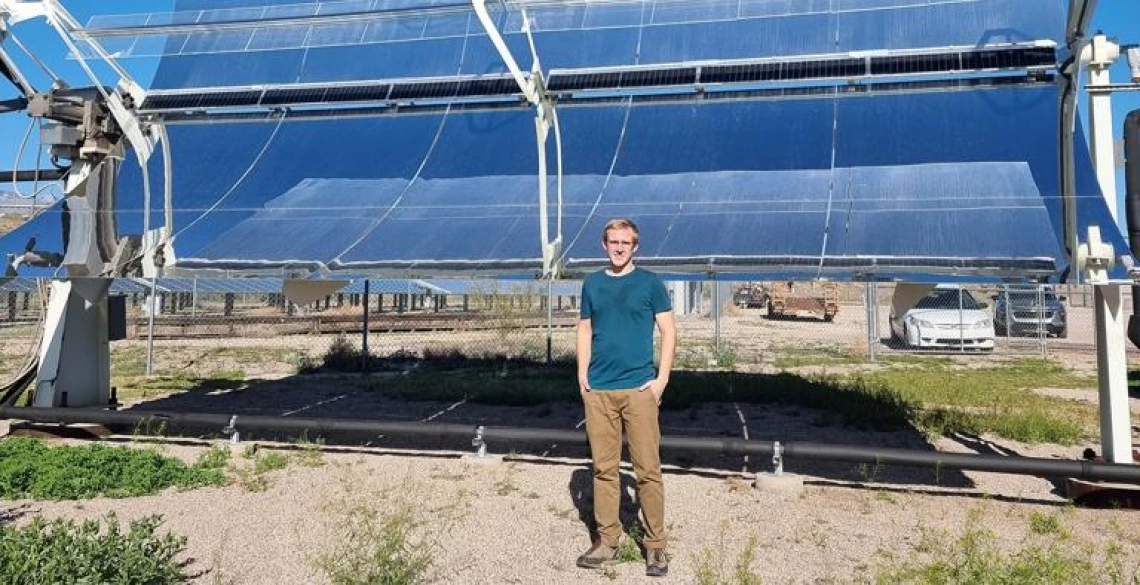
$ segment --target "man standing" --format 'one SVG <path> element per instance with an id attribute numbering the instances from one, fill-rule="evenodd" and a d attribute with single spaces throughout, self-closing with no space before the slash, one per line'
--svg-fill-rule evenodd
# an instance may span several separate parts
<path id="1" fill-rule="evenodd" d="M 593 502 L 599 540 L 577 560 L 578 567 L 597 568 L 616 559 L 622 528 L 619 517 L 620 495 L 620 463 L 623 427 L 628 434 L 631 458 L 637 479 L 637 492 L 645 525 L 646 575 L 665 576 L 668 570 L 664 529 L 664 499 L 659 444 L 658 407 L 669 380 L 676 344 L 676 331 L 669 297 L 662 281 L 656 274 L 634 266 L 633 255 L 638 250 L 638 227 L 629 219 L 613 219 L 606 223 L 601 240 L 609 260 L 609 268 L 587 275 L 583 284 L 577 339 L 578 380 L 585 409 L 587 432 L 593 460 Z M 662 335 L 660 366 L 654 369 L 653 332 L 655 323 Z"/>

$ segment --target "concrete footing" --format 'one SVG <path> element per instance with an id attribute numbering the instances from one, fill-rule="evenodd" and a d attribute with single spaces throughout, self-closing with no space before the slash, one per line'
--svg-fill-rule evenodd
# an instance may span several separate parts
<path id="1" fill-rule="evenodd" d="M 758 490 L 795 494 L 801 493 L 804 488 L 804 483 L 803 476 L 795 474 L 785 473 L 778 474 L 766 473 L 756 473 L 754 487 Z"/>
<path id="2" fill-rule="evenodd" d="M 461 461 L 483 465 L 492 464 L 498 464 L 502 463 L 504 459 L 502 455 L 484 455 L 480 456 L 475 454 L 465 454 L 461 456 Z"/>
<path id="3" fill-rule="evenodd" d="M 1066 482 L 1066 495 L 1075 504 L 1082 507 L 1110 509 L 1140 509 L 1140 485 L 1083 480 L 1075 478 L 1068 478 Z"/>

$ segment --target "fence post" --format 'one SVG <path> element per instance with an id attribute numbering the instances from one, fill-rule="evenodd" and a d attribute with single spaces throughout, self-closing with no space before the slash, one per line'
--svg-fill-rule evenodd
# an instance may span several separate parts
<path id="1" fill-rule="evenodd" d="M 713 313 L 714 319 L 714 358 L 719 367 L 721 360 L 721 334 L 720 336 L 722 306 L 720 299 L 719 281 L 715 272 L 709 274 L 713 281 L 713 288 L 712 301 L 710 309 Z"/>
<path id="2" fill-rule="evenodd" d="M 156 294 L 157 284 L 157 276 L 152 276 L 149 302 L 147 305 L 147 309 L 149 317 L 148 326 L 147 356 L 146 363 L 146 375 L 150 377 L 153 373 L 153 347 L 154 337 L 155 315 L 158 306 Z"/>
<path id="3" fill-rule="evenodd" d="M 959 284 L 958 293 L 958 319 L 959 353 L 965 353 L 964 324 L 964 284 Z"/>
<path id="4" fill-rule="evenodd" d="M 546 364 L 552 364 L 552 341 L 553 334 L 552 330 L 553 324 L 552 317 L 553 303 L 550 301 L 553 293 L 553 275 L 549 275 L 547 279 L 546 314 L 547 320 L 546 343 Z"/>
<path id="5" fill-rule="evenodd" d="M 873 281 L 868 281 L 865 286 L 865 292 L 864 296 L 867 324 L 867 339 L 868 357 L 869 363 L 877 363 L 877 348 L 879 341 L 879 336 L 877 330 L 878 320 L 877 291 L 877 283 Z"/>
<path id="6" fill-rule="evenodd" d="M 1003 316 L 1003 328 L 1002 333 L 1005 339 L 1008 352 L 1010 344 L 1011 330 L 1010 324 L 1012 319 L 1012 309 L 1009 296 L 1009 288 L 1002 284 L 1001 291 L 1004 311 Z M 997 312 L 995 309 L 994 313 L 996 316 Z M 995 320 L 995 330 L 996 328 L 996 318 Z"/>
<path id="7" fill-rule="evenodd" d="M 366 373 L 369 371 L 369 347 L 368 343 L 369 335 L 369 305 L 370 283 L 369 279 L 365 279 L 364 284 L 364 293 L 362 305 L 363 311 L 362 350 L 362 371 Z"/>

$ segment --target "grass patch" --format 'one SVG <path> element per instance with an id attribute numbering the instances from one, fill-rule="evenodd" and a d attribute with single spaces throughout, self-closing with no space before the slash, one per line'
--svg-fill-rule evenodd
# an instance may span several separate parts
<path id="1" fill-rule="evenodd" d="M 1125 555 L 1118 545 L 1111 544 L 1100 554 L 1091 544 L 1074 542 L 1057 516 L 1035 515 L 1030 517 L 1030 529 L 1016 549 L 1008 550 L 1001 546 L 995 533 L 980 524 L 985 512 L 981 507 L 970 510 L 963 532 L 956 536 L 942 531 L 925 531 L 922 540 L 903 560 L 897 561 L 887 554 L 887 561 L 879 567 L 876 580 L 880 583 L 913 582 L 932 584 L 970 583 L 987 584 L 1022 583 L 1060 583 L 1079 584 L 1110 583 L 1134 583 L 1137 576 L 1136 560 Z"/>
<path id="2" fill-rule="evenodd" d="M 212 370 L 201 375 L 195 373 L 193 368 L 176 371 L 156 371 L 152 376 L 146 376 L 146 355 L 145 348 L 129 347 L 113 348 L 111 362 L 111 384 L 119 389 L 118 396 L 119 400 L 126 401 L 165 395 L 189 390 L 208 391 L 237 389 L 245 384 L 246 373 L 239 369 L 222 369 Z"/>
<path id="3" fill-rule="evenodd" d="M 988 433 L 1026 443 L 1050 443 L 1064 445 L 1075 445 L 1087 439 L 1091 432 L 1088 425 L 1079 420 L 1095 421 L 1095 414 L 1089 413 L 1084 417 L 1077 417 L 1058 406 L 1031 404 L 1023 408 L 1004 408 L 991 412 L 968 412 L 954 409 L 938 408 L 918 411 L 915 416 L 915 425 L 927 433 L 947 436 L 956 434 L 980 435 Z"/>
<path id="4" fill-rule="evenodd" d="M 248 376 L 246 369 L 257 368 L 270 364 L 281 364 L 283 371 L 303 371 L 304 354 L 295 350 L 272 347 L 214 347 L 187 357 L 187 363 L 174 367 L 164 367 L 157 363 L 151 376 L 146 376 L 146 348 L 137 346 L 120 346 L 112 348 L 111 363 L 111 383 L 119 389 L 119 400 L 127 401 L 166 395 L 189 390 L 200 391 L 233 390 L 245 384 Z M 229 367 L 217 367 L 221 363 Z"/>
<path id="5" fill-rule="evenodd" d="M 330 504 L 330 525 L 335 532 L 336 545 L 315 559 L 315 566 L 327 576 L 330 582 L 339 585 L 375 584 L 412 585 L 428 582 L 438 546 L 421 511 L 422 507 L 404 498 L 397 499 L 389 509 L 381 510 L 376 507 L 376 500 L 385 501 L 385 495 L 369 498 L 346 494 L 343 499 Z"/>
<path id="6" fill-rule="evenodd" d="M 675 370 L 661 406 L 667 410 L 690 410 L 704 403 L 729 402 L 798 406 L 821 411 L 818 425 L 840 424 L 856 428 L 888 431 L 914 427 L 930 434 L 985 433 L 1029 443 L 1077 444 L 1094 432 L 1098 420 L 1095 405 L 1036 394 L 1034 388 L 1094 388 L 1095 379 L 1046 360 L 1028 359 L 980 367 L 968 367 L 948 357 L 897 356 L 883 361 L 880 369 L 844 375 L 759 374 L 729 371 Z M 455 352 L 418 355 L 400 352 L 372 360 L 373 371 L 399 372 L 399 376 L 371 378 L 368 387 L 391 398 L 414 401 L 457 402 L 505 406 L 536 407 L 579 401 L 574 365 L 568 361 L 551 364 L 502 356 L 471 358 Z M 855 356 L 837 352 L 809 361 L 808 354 L 795 352 L 779 358 L 785 366 L 854 361 Z M 359 369 L 362 357 L 348 345 L 329 353 L 337 357 L 325 363 Z"/>
<path id="7" fill-rule="evenodd" d="M 294 441 L 297 450 L 293 457 L 298 464 L 304 467 L 319 467 L 324 465 L 323 453 L 322 449 L 325 443 L 323 438 L 319 438 L 315 440 L 310 440 L 308 436 L 307 431 L 303 431 L 301 436 Z"/>
<path id="8" fill-rule="evenodd" d="M 118 399 L 122 402 L 158 397 L 189 391 L 207 392 L 238 389 L 247 384 L 244 373 L 239 371 L 222 371 L 216 373 L 216 377 L 201 378 L 182 374 L 162 375 L 132 379 L 113 379 L 111 384 L 119 388 Z"/>
<path id="9" fill-rule="evenodd" d="M 186 578 L 176 558 L 185 546 L 187 538 L 170 534 L 160 535 L 156 533 L 162 522 L 161 516 L 152 516 L 130 522 L 127 531 L 123 531 L 116 516 L 112 512 L 100 521 L 91 520 L 78 523 L 70 520 L 34 518 L 29 525 L 21 528 L 0 525 L 0 573 L 6 583 L 46 584 L 59 583 L 155 584 L 182 583 Z"/>
<path id="10" fill-rule="evenodd" d="M 196 466 L 203 469 L 225 469 L 228 465 L 230 461 L 230 453 L 228 449 L 218 445 L 214 445 L 208 450 L 202 453 L 197 459 Z"/>
<path id="11" fill-rule="evenodd" d="M 754 374 L 698 372 L 675 372 L 662 402 L 662 408 L 678 410 L 688 409 L 706 402 L 737 402 L 755 404 L 781 404 L 805 407 L 833 413 L 835 422 L 856 428 L 880 430 L 893 430 L 908 426 L 911 405 L 892 389 L 855 380 L 846 381 L 831 377 L 805 377 L 789 373 L 771 374 Z"/>
<path id="12" fill-rule="evenodd" d="M 153 494 L 172 486 L 184 488 L 223 484 L 226 478 L 220 469 L 198 465 L 188 466 L 177 460 L 152 451 L 96 444 L 77 446 L 50 446 L 42 440 L 23 438 L 12 438 L 0 441 L 0 498 L 9 499 L 27 498 L 60 500 L 83 499 L 99 496 L 112 497 L 128 497 Z"/>
<path id="13" fill-rule="evenodd" d="M 125 347 L 115 347 L 111 349 L 111 373 L 112 379 L 119 379 L 146 375 L 146 347 L 139 347 L 127 346 Z"/>
<path id="14" fill-rule="evenodd" d="M 253 469 L 253 473 L 259 475 L 286 468 L 289 464 L 289 459 L 284 455 L 276 451 L 260 451 L 254 459 Z"/>
<path id="15" fill-rule="evenodd" d="M 774 367 L 781 370 L 787 370 L 805 367 L 824 366 L 850 366 L 866 364 L 867 360 L 864 356 L 859 356 L 838 348 L 814 347 L 812 348 L 794 348 L 784 349 L 774 360 Z"/>
<path id="16" fill-rule="evenodd" d="M 913 419 L 915 426 L 931 434 L 949 435 L 955 433 L 979 434 L 988 433 L 1028 443 L 1046 442 L 1067 445 L 1079 443 L 1093 432 L 1098 419 L 1095 405 L 1045 396 L 1032 392 L 1033 388 L 1091 388 L 1096 386 L 1096 378 L 1075 373 L 1054 362 L 1038 359 L 1025 359 L 1006 364 L 978 368 L 933 364 L 923 368 L 892 368 L 850 376 L 845 379 L 892 390 L 905 402 L 914 406 Z"/>
<path id="17" fill-rule="evenodd" d="M 643 537 L 640 525 L 636 524 L 630 526 L 626 534 L 619 540 L 617 554 L 617 559 L 618 563 L 635 563 L 642 562 L 644 558 L 641 551 Z"/>
<path id="18" fill-rule="evenodd" d="M 679 370 L 704 370 L 711 368 L 730 370 L 734 369 L 738 362 L 738 349 L 736 345 L 723 339 L 719 345 L 713 342 L 709 342 L 693 344 L 683 343 L 676 349 L 675 362 L 675 368 Z M 655 360 L 660 359 L 660 347 L 656 347 Z"/>
<path id="19" fill-rule="evenodd" d="M 762 581 L 759 575 L 755 573 L 752 567 L 756 558 L 756 551 L 759 542 L 756 535 L 752 534 L 743 548 L 730 563 L 726 537 L 727 525 L 722 525 L 716 546 L 705 546 L 693 558 L 695 568 L 695 584 L 700 585 L 760 585 Z"/>
<path id="20" fill-rule="evenodd" d="M 208 349 L 204 355 L 196 361 L 206 363 L 213 359 L 225 359 L 234 361 L 249 367 L 271 364 L 293 364 L 299 351 L 293 349 L 277 347 L 255 346 L 223 346 Z"/>
<path id="21" fill-rule="evenodd" d="M 993 407 L 1007 405 L 1024 405 L 1024 400 L 1035 395 L 1027 391 L 1033 388 L 1095 388 L 1097 382 L 1094 376 L 1078 374 L 1053 361 L 1038 359 L 1026 359 L 998 365 L 970 369 L 957 364 L 928 364 L 922 368 L 892 368 L 858 374 L 859 379 L 897 389 L 905 398 L 927 404 Z M 1042 404 L 1057 401 L 1046 397 L 1037 397 Z"/>

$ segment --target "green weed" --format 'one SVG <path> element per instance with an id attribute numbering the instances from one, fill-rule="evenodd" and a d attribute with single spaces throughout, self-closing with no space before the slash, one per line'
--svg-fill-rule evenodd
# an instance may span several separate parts
<path id="1" fill-rule="evenodd" d="M 254 465 L 253 472 L 258 475 L 263 474 L 282 469 L 288 466 L 290 460 L 286 456 L 276 451 L 261 451 L 254 459 Z"/>
<path id="2" fill-rule="evenodd" d="M 625 535 L 619 540 L 618 547 L 618 563 L 635 563 L 645 560 L 641 553 L 641 546 L 643 537 L 641 527 L 636 524 L 630 526 Z"/>
<path id="3" fill-rule="evenodd" d="M 298 449 L 294 456 L 295 461 L 299 464 L 305 467 L 321 467 L 324 463 L 322 448 L 325 444 L 322 438 L 313 441 L 308 438 L 307 431 L 304 431 L 300 437 L 294 442 Z"/>
<path id="4" fill-rule="evenodd" d="M 38 439 L 12 438 L 0 442 L 0 498 L 11 499 L 27 498 L 42 499 L 83 499 L 97 496 L 126 497 L 153 494 L 172 486 L 187 488 L 225 483 L 225 477 L 220 469 L 204 465 L 188 466 L 177 460 L 146 449 L 134 449 L 97 444 L 74 446 L 51 446 Z"/>
<path id="5" fill-rule="evenodd" d="M 726 566 L 728 562 L 726 536 L 727 526 L 722 525 L 717 544 L 713 546 L 707 546 L 694 556 L 695 572 L 695 582 L 699 585 L 761 585 L 760 576 L 753 571 L 752 566 L 756 558 L 756 550 L 758 546 L 758 537 L 754 534 L 750 535 L 746 544 L 732 563 L 731 568 Z"/>
<path id="6" fill-rule="evenodd" d="M 188 540 L 182 536 L 156 534 L 162 523 L 162 516 L 151 516 L 130 522 L 127 531 L 123 532 L 116 516 L 112 512 L 99 521 L 46 520 L 39 516 L 22 528 L 0 525 L 0 574 L 5 582 L 33 585 L 62 583 L 151 584 L 181 583 L 187 579 L 177 558 Z"/>
<path id="7" fill-rule="evenodd" d="M 866 363 L 866 357 L 853 354 L 843 349 L 822 347 L 814 347 L 810 348 L 790 348 L 782 350 L 776 357 L 773 364 L 778 370 L 787 370 L 805 367 L 818 366 L 841 366 L 858 365 Z"/>
<path id="8" fill-rule="evenodd" d="M 956 537 L 944 532 L 926 531 L 914 551 L 918 555 L 904 555 L 908 560 L 879 567 L 876 579 L 879 583 L 914 582 L 939 585 L 954 583 L 1001 584 L 1010 583 L 1058 583 L 1081 584 L 1131 582 L 1135 569 L 1128 576 L 1119 547 L 1110 546 L 1102 560 L 1088 544 L 1071 542 L 1065 529 L 1056 516 L 1035 515 L 1030 518 L 1030 531 L 1019 548 L 1012 551 L 1004 550 L 993 531 L 980 525 L 985 511 L 973 508 L 969 513 L 963 533 Z"/>
<path id="9" fill-rule="evenodd" d="M 417 507 L 406 501 L 396 502 L 394 509 L 382 512 L 368 502 L 362 500 L 357 502 L 340 502 L 336 507 L 334 528 L 336 532 L 337 544 L 335 548 L 319 556 L 314 564 L 324 572 L 332 583 L 339 585 L 374 584 L 411 585 L 427 582 L 434 558 L 435 544 L 425 532 L 425 523 L 417 513 Z"/>

